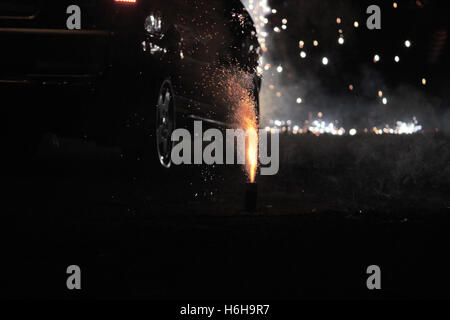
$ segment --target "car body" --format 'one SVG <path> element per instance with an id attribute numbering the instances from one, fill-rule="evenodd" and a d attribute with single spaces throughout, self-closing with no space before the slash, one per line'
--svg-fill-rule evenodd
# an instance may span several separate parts
<path id="1" fill-rule="evenodd" d="M 9 106 L 3 114 L 7 122 L 8 140 L 20 145 L 35 144 L 45 135 L 61 140 L 65 137 L 85 139 L 103 145 L 126 147 L 137 141 L 150 144 L 147 138 L 157 140 L 158 122 L 169 114 L 155 116 L 155 105 L 164 105 L 163 96 L 170 93 L 173 121 L 166 135 L 177 126 L 187 126 L 190 119 L 200 119 L 212 125 L 227 126 L 230 108 L 220 102 L 210 88 L 218 87 L 221 80 L 208 70 L 222 68 L 237 68 L 250 77 L 254 85 L 255 100 L 257 100 L 261 80 L 257 72 L 260 50 L 252 20 L 239 0 L 65 0 L 57 1 L 35 0 L 0 0 L 0 40 L 2 44 L 0 68 L 0 90 L 5 102 L 8 95 Z M 74 12 L 68 9 L 72 4 L 80 7 L 80 29 L 68 29 L 68 20 Z M 205 73 L 211 86 L 204 85 Z"/>

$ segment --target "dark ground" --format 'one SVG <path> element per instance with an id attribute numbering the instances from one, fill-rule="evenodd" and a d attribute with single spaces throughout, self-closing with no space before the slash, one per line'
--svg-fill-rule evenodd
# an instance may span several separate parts
<path id="1" fill-rule="evenodd" d="M 123 298 L 176 299 L 187 302 L 197 299 L 329 299 L 365 298 L 373 299 L 410 298 L 450 298 L 450 262 L 449 169 L 450 150 L 448 137 L 419 135 L 407 137 L 288 137 L 281 137 L 281 166 L 278 176 L 259 178 L 259 211 L 247 214 L 243 209 L 244 180 L 240 171 L 230 169 L 226 171 L 178 168 L 170 175 L 153 174 L 151 178 L 139 178 L 139 166 L 133 166 L 133 170 L 118 171 L 123 165 L 116 166 L 108 178 L 63 166 L 34 164 L 22 178 L 2 179 L 6 186 L 1 234 L 3 239 L 1 296 L 12 298 Z M 82 269 L 82 290 L 74 293 L 66 289 L 66 268 L 74 263 Z M 380 265 L 382 273 L 382 290 L 375 292 L 366 289 L 366 268 L 371 264 Z"/>

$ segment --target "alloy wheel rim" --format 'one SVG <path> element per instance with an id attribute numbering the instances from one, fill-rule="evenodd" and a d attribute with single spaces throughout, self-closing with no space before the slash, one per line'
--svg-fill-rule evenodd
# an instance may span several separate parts
<path id="1" fill-rule="evenodd" d="M 171 89 L 169 84 L 165 83 L 161 88 L 158 100 L 156 114 L 156 131 L 157 143 L 158 157 L 162 166 L 166 168 L 169 168 L 171 164 L 171 155 L 172 145 L 171 136 L 174 129 L 173 104 L 173 97 Z"/>

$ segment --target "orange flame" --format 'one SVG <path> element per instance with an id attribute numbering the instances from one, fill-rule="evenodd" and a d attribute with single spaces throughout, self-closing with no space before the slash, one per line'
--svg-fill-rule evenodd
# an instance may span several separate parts
<path id="1" fill-rule="evenodd" d="M 256 113 L 255 102 L 251 95 L 247 90 L 243 89 L 241 92 L 240 103 L 239 107 L 236 111 L 236 117 L 241 120 L 239 122 L 240 127 L 246 130 L 248 137 L 246 145 L 246 170 L 251 183 L 255 182 L 256 173 L 258 165 L 258 147 L 259 139 L 258 134 L 257 117 Z"/>
<path id="2" fill-rule="evenodd" d="M 248 144 L 247 149 L 247 165 L 248 169 L 247 169 L 251 183 L 254 183 L 255 181 L 256 172 L 258 163 L 258 137 L 257 130 L 253 127 L 246 129 L 249 134 Z"/>
<path id="3" fill-rule="evenodd" d="M 239 100 L 238 107 L 235 111 L 235 118 L 238 122 L 238 126 L 246 131 L 247 136 L 246 143 L 246 155 L 245 168 L 251 183 L 255 183 L 256 173 L 258 166 L 258 145 L 259 141 L 258 130 L 258 124 L 256 112 L 256 102 L 248 88 L 242 86 L 238 80 L 234 85 L 239 90 L 234 92 L 238 94 Z"/>

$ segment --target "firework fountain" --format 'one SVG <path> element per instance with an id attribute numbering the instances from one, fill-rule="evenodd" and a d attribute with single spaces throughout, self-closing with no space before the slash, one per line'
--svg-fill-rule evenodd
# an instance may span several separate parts
<path id="1" fill-rule="evenodd" d="M 250 181 L 246 184 L 245 203 L 245 210 L 249 212 L 253 212 L 257 210 L 257 189 L 256 176 L 258 165 L 258 120 L 255 111 L 255 100 L 244 98 L 241 102 L 239 115 L 241 115 L 241 127 L 245 128 L 248 135 L 246 155 L 246 170 Z M 244 3 L 247 9 L 254 21 L 258 36 L 263 52 L 267 51 L 266 47 L 265 38 L 268 34 L 264 31 L 264 27 L 267 22 L 266 16 L 271 10 L 268 5 L 267 0 L 245 0 Z M 261 73 L 264 64 L 263 59 L 261 57 L 259 70 Z"/>

